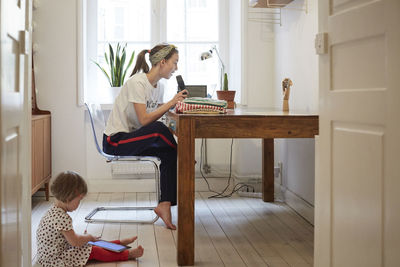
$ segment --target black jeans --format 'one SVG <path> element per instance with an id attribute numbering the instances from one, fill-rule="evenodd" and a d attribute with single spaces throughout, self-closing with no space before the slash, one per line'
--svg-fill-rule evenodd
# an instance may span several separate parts
<path id="1" fill-rule="evenodd" d="M 161 159 L 160 170 L 160 187 L 161 195 L 160 202 L 166 201 L 170 201 L 172 205 L 176 205 L 177 193 L 177 144 L 172 134 L 166 126 L 161 122 L 156 121 L 140 128 L 138 130 L 128 133 L 121 132 L 111 136 L 103 135 L 103 151 L 108 154 L 113 155 L 130 156 L 155 156 Z"/>

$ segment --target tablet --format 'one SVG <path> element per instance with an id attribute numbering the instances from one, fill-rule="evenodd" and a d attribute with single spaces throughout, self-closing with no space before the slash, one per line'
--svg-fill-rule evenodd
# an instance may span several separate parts
<path id="1" fill-rule="evenodd" d="M 119 244 L 114 243 L 107 241 L 101 240 L 97 240 L 99 241 L 93 241 L 95 242 L 89 241 L 88 244 L 89 244 L 104 248 L 105 249 L 115 252 L 121 252 L 127 249 L 131 248 L 131 247 Z"/>

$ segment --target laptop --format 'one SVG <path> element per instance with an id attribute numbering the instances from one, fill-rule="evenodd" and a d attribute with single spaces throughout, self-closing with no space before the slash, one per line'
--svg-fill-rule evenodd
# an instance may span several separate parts
<path id="1" fill-rule="evenodd" d="M 207 85 L 186 85 L 186 89 L 188 92 L 188 97 L 207 97 Z"/>

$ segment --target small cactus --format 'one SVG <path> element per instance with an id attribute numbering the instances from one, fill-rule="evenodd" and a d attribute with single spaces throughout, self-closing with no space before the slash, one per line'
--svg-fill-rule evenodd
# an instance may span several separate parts
<path id="1" fill-rule="evenodd" d="M 228 83 L 228 78 L 227 73 L 224 73 L 224 78 L 223 91 L 227 91 L 229 90 Z"/>

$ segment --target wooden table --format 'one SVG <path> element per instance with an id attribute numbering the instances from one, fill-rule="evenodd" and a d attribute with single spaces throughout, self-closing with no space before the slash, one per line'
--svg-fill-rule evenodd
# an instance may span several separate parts
<path id="1" fill-rule="evenodd" d="M 194 223 L 195 163 L 195 138 L 262 138 L 262 191 L 263 201 L 274 202 L 274 138 L 314 138 L 318 133 L 318 115 L 290 111 L 286 112 L 270 109 L 253 109 L 239 108 L 234 110 L 229 110 L 227 114 L 177 114 L 173 112 L 167 113 L 167 124 L 178 138 L 178 221 L 177 232 L 178 236 L 177 253 L 177 259 L 178 265 L 194 265 Z"/>

